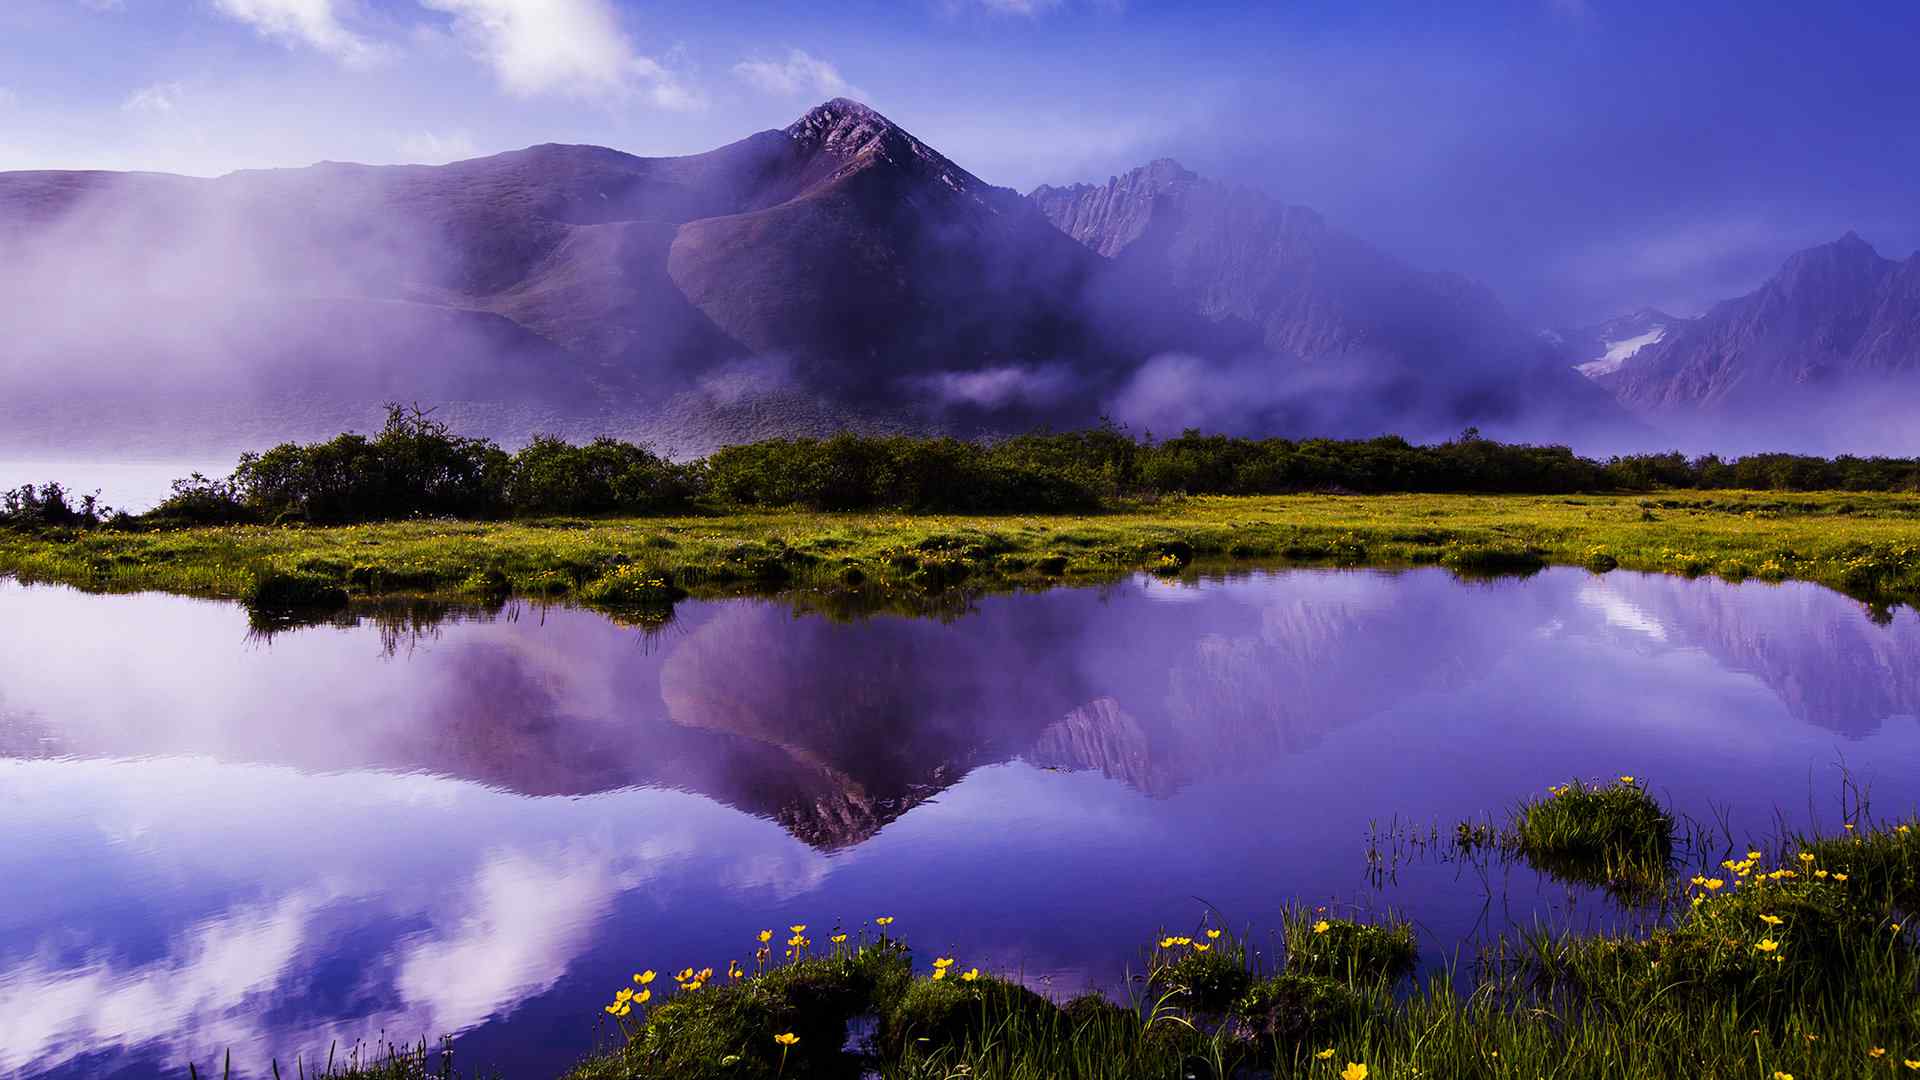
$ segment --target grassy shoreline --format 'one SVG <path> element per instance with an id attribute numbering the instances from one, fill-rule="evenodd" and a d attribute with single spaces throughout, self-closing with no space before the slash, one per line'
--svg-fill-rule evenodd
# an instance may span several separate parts
<path id="1" fill-rule="evenodd" d="M 1631 908 L 1651 917 L 1637 928 L 1571 933 L 1520 927 L 1423 979 L 1415 971 L 1421 931 L 1401 915 L 1285 906 L 1269 943 L 1209 915 L 1195 926 L 1162 930 L 1136 945 L 1140 960 L 1123 995 L 1051 999 L 967 956 L 915 951 L 910 920 L 880 912 L 856 925 L 812 925 L 797 911 L 791 925 L 740 928 L 738 948 L 703 968 L 653 972 L 639 956 L 631 983 L 607 989 L 601 1047 L 564 1072 L 563 1080 L 703 1080 L 876 1077 L 880 1080 L 1292 1080 L 1487 1077 L 1664 1080 L 1674 1077 L 1754 1078 L 1920 1076 L 1920 1010 L 1915 1010 L 1920 894 L 1920 821 L 1853 817 L 1838 835 L 1788 835 L 1754 848 L 1725 835 L 1689 838 L 1684 851 L 1674 845 L 1675 819 L 1640 779 L 1626 776 L 1558 785 L 1517 805 L 1502 828 L 1460 837 L 1453 858 L 1519 858 L 1555 880 L 1596 885 L 1633 879 Z M 347 1077 L 420 1080 L 440 1075 L 423 1050 Z"/>
<path id="2" fill-rule="evenodd" d="M 680 597 L 806 592 L 849 607 L 914 608 L 949 590 L 997 591 L 1106 580 L 1141 570 L 1173 575 L 1220 569 L 1318 565 L 1389 567 L 1438 564 L 1464 574 L 1522 572 L 1553 564 L 1697 575 L 1817 582 L 1881 607 L 1920 600 L 1920 495 L 1871 493 L 1673 492 L 1648 495 L 1317 495 L 1188 497 L 1088 515 L 923 515 L 746 510 L 650 517 L 558 518 L 496 522 L 433 520 L 338 526 L 210 526 L 158 529 L 0 529 L 0 574 L 103 592 L 155 591 L 246 600 L 267 608 L 340 605 L 360 596 L 411 595 L 440 598 L 571 597 L 602 608 L 661 608 Z"/>

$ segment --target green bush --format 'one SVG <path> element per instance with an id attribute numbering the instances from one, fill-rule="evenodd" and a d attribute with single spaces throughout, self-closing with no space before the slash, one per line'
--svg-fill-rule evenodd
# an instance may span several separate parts
<path id="1" fill-rule="evenodd" d="M 648 448 L 603 437 L 583 446 L 575 446 L 553 437 L 538 436 L 510 459 L 505 479 L 504 502 L 515 515 L 592 514 L 651 514 L 684 508 L 704 487 L 704 469 L 699 465 L 679 465 L 658 456 Z"/>

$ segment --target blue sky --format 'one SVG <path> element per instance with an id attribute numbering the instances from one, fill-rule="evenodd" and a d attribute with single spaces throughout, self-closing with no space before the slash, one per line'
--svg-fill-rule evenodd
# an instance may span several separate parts
<path id="1" fill-rule="evenodd" d="M 595 0 L 5 0 L 0 3 L 0 168 L 131 167 L 203 174 L 325 160 L 442 161 L 548 141 L 600 143 L 639 154 L 693 153 L 790 120 L 811 104 L 839 93 L 864 99 L 988 180 L 1018 188 L 1104 177 L 1160 156 L 1322 211 L 1336 224 L 1426 268 L 1458 270 L 1490 282 L 1516 309 L 1544 324 L 1594 318 L 1648 303 L 1688 313 L 1757 284 L 1791 251 L 1856 229 L 1888 256 L 1906 258 L 1920 243 L 1920 82 L 1909 75 L 1920 4 L 1709 2 L 1678 5 L 1589 0 L 1514 0 L 1510 4 L 1156 3 L 1145 0 L 909 0 L 845 3 Z"/>

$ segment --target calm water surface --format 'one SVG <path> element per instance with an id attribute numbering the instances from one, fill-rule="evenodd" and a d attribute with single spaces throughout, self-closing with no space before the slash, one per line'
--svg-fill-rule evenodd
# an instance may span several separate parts
<path id="1" fill-rule="evenodd" d="M 249 1065 L 366 1038 L 458 1034 L 464 1061 L 550 1074 L 591 1048 L 598 1005 L 638 967 L 725 966 L 759 929 L 802 920 L 821 928 L 893 912 L 910 940 L 1060 991 L 1115 984 L 1160 927 L 1191 928 L 1209 905 L 1261 935 L 1289 899 L 1367 912 L 1394 906 L 1417 919 L 1430 963 L 1512 923 L 1618 919 L 1603 899 L 1504 866 L 1482 873 L 1429 857 L 1377 876 L 1364 859 L 1371 828 L 1392 818 L 1447 828 L 1572 776 L 1638 775 L 1683 813 L 1734 822 L 1737 843 L 1773 834 L 1777 805 L 1796 822 L 1837 817 L 1842 768 L 1871 788 L 1876 813 L 1911 812 L 1920 796 L 1920 620 L 1907 610 L 1876 623 L 1859 604 L 1818 588 L 1554 570 L 1523 580 L 1471 583 L 1428 572 L 1295 571 L 1178 586 L 1152 582 L 981 599 L 950 621 L 882 617 L 840 623 L 772 601 L 685 602 L 673 624 L 652 634 L 565 607 L 459 613 L 431 627 L 380 617 L 258 636 L 239 607 L 156 595 L 111 598 L 0 583 L 0 1075 L 148 1076 L 233 1051 Z"/>

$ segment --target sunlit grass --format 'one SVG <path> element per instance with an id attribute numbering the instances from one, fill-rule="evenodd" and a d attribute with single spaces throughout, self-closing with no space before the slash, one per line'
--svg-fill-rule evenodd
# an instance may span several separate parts
<path id="1" fill-rule="evenodd" d="M 296 597 L 406 593 L 451 597 L 572 596 L 609 606 L 658 604 L 683 591 L 700 597 L 787 591 L 817 597 L 825 606 L 915 608 L 946 591 L 1042 588 L 1148 570 L 1175 578 L 1263 565 L 1445 566 L 1460 574 L 1523 573 L 1548 564 L 1822 583 L 1882 605 L 1920 597 L 1920 495 L 1719 493 L 1708 496 L 1449 496 L 1445 495 L 1194 497 L 1088 516 L 839 514 L 769 511 L 643 518 L 572 518 L 489 523 L 424 521 L 333 527 L 222 526 L 155 531 L 0 530 L 0 573 L 101 591 L 163 590 L 195 595 L 282 600 L 277 583 L 296 583 Z"/>

